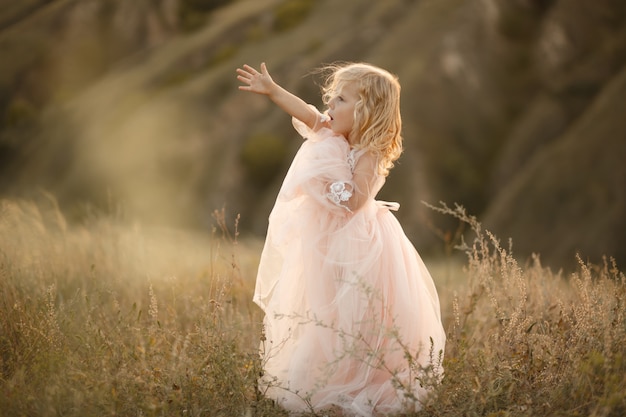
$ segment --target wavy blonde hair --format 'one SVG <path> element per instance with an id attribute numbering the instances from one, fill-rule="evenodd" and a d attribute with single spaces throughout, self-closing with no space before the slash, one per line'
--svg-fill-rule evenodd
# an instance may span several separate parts
<path id="1" fill-rule="evenodd" d="M 387 175 L 403 151 L 401 131 L 402 125 L 400 110 L 400 85 L 397 77 L 385 70 L 366 63 L 343 63 L 328 66 L 323 68 L 324 72 L 328 71 L 329 73 L 322 88 L 324 105 L 328 105 L 330 101 L 346 83 L 354 83 L 358 92 L 359 98 L 354 109 L 354 123 L 350 136 L 355 148 L 360 149 L 365 149 L 374 153 L 379 157 L 379 170 L 382 175 Z"/>

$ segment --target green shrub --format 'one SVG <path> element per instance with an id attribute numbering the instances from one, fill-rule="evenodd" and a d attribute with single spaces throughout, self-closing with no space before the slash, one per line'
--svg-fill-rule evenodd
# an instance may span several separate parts
<path id="1" fill-rule="evenodd" d="M 251 136 L 246 142 L 241 151 L 241 160 L 248 177 L 250 181 L 259 186 L 264 186 L 270 183 L 282 171 L 287 153 L 287 147 L 285 141 L 276 135 L 263 133 Z"/>
<path id="2" fill-rule="evenodd" d="M 286 31 L 295 27 L 301 23 L 308 15 L 311 11 L 315 3 L 315 0 L 287 0 L 277 7 L 274 11 L 274 30 L 278 32 Z"/>
<path id="3" fill-rule="evenodd" d="M 12 128 L 20 127 L 31 124 L 38 118 L 38 111 L 34 105 L 28 100 L 20 98 L 15 98 L 9 105 L 4 116 L 4 126 L 8 128 L 14 127 Z"/>
<path id="4" fill-rule="evenodd" d="M 211 57 L 208 62 L 208 66 L 212 66 L 217 65 L 226 61 L 236 54 L 238 50 L 237 46 L 233 44 L 222 44 Z"/>
<path id="5" fill-rule="evenodd" d="M 228 4 L 232 2 L 232 0 L 182 0 L 182 7 L 187 7 L 187 8 L 206 12 L 211 11 L 218 8 Z"/>

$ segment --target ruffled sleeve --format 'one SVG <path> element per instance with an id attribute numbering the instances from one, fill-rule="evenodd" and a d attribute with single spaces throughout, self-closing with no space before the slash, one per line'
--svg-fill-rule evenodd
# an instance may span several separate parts
<path id="1" fill-rule="evenodd" d="M 348 204 L 353 195 L 354 186 L 352 169 L 348 161 L 349 145 L 343 137 L 335 135 L 328 129 L 324 128 L 316 132 L 310 131 L 310 136 L 302 145 L 295 157 L 278 196 L 277 202 L 297 201 L 301 204 L 305 204 L 319 210 L 337 214 L 344 214 L 350 211 Z"/>

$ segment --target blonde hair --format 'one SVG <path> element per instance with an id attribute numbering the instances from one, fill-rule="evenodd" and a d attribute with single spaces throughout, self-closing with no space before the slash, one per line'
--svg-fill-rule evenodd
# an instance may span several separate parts
<path id="1" fill-rule="evenodd" d="M 364 149 L 375 153 L 379 158 L 379 169 L 381 174 L 387 175 L 403 151 L 401 131 L 402 126 L 400 110 L 400 86 L 397 77 L 387 71 L 372 65 L 364 63 L 331 64 L 323 69 L 330 72 L 322 88 L 324 105 L 328 105 L 330 101 L 346 83 L 353 83 L 357 90 L 359 97 L 354 109 L 354 124 L 350 133 L 351 141 L 356 149 Z"/>

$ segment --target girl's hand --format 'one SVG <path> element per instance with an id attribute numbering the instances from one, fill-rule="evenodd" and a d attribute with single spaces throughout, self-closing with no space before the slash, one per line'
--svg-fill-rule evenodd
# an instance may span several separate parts
<path id="1" fill-rule="evenodd" d="M 261 63 L 260 67 L 261 71 L 260 73 L 254 68 L 246 64 L 243 65 L 243 69 L 239 68 L 236 70 L 238 74 L 237 79 L 246 85 L 242 85 L 238 87 L 240 90 L 253 92 L 259 94 L 270 95 L 275 84 L 268 71 L 265 63 Z"/>
<path id="2" fill-rule="evenodd" d="M 262 94 L 267 96 L 284 111 L 291 116 L 303 122 L 310 128 L 315 129 L 318 123 L 318 112 L 307 105 L 303 100 L 286 90 L 278 84 L 273 81 L 264 62 L 260 66 L 261 73 L 249 65 L 243 65 L 243 68 L 237 68 L 237 79 L 245 84 L 238 87 L 240 90 L 253 92 L 258 94 Z"/>

